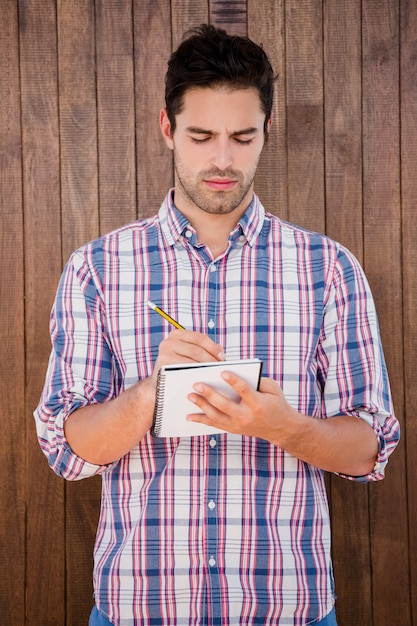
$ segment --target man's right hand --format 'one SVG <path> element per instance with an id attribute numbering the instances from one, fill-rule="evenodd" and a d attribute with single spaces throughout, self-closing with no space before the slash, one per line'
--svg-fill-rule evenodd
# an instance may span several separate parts
<path id="1" fill-rule="evenodd" d="M 225 356 L 223 348 L 212 340 L 206 335 L 202 333 L 186 330 L 173 330 L 160 344 L 159 351 L 152 376 L 155 382 L 159 368 L 166 365 L 193 362 L 204 362 L 225 361 Z"/>

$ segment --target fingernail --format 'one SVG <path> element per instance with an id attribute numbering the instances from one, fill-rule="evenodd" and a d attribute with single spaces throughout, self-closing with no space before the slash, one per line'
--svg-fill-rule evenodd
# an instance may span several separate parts
<path id="1" fill-rule="evenodd" d="M 219 354 L 218 352 L 218 359 L 221 360 L 226 360 L 226 356 L 224 352 L 220 352 Z"/>

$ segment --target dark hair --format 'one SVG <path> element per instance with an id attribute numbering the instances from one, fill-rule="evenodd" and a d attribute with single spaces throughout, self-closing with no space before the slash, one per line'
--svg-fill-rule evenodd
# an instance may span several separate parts
<path id="1" fill-rule="evenodd" d="M 193 87 L 209 87 L 225 85 L 238 89 L 254 88 L 258 91 L 262 107 L 265 114 L 264 133 L 272 112 L 274 73 L 268 58 L 262 47 L 245 37 L 229 35 L 224 30 L 205 24 L 186 32 L 186 37 L 169 59 L 165 82 L 165 102 L 172 134 L 176 127 L 175 116 L 182 111 L 184 92 Z"/>

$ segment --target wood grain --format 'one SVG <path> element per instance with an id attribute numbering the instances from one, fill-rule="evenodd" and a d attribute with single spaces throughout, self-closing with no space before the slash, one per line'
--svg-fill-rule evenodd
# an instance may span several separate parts
<path id="1" fill-rule="evenodd" d="M 399 5 L 387 0 L 369 0 L 362 5 L 363 42 L 363 187 L 364 209 L 364 267 L 374 293 L 397 415 L 402 423 L 404 414 L 404 377 L 402 339 L 403 333 L 401 285 L 402 274 L 401 265 L 400 128 L 399 92 Z M 388 626 L 396 622 L 400 614 L 402 623 L 410 624 L 410 615 L 407 514 L 403 504 L 406 500 L 404 448 L 402 444 L 391 459 L 386 478 L 381 484 L 370 486 L 370 532 L 373 582 L 372 587 L 374 624 Z"/>
<path id="2" fill-rule="evenodd" d="M 285 5 L 287 111 L 288 209 L 289 220 L 311 230 L 323 232 L 325 228 L 324 185 L 323 104 L 323 44 L 322 3 L 318 0 L 286 0 Z"/>
<path id="3" fill-rule="evenodd" d="M 404 351 L 405 419 L 403 425 L 403 435 L 405 440 L 406 460 L 406 481 L 408 502 L 408 517 L 410 568 L 409 586 L 411 597 L 411 615 L 417 624 L 417 561 L 414 556 L 417 552 L 417 480 L 417 463 L 415 451 L 417 447 L 417 421 L 415 417 L 417 402 L 417 370 L 416 366 L 417 344 L 417 226 L 416 214 L 417 200 L 417 44 L 416 36 L 417 30 L 417 4 L 411 0 L 401 3 L 401 55 L 400 59 L 401 79 L 401 158 L 402 240 L 404 327 Z M 401 511 L 403 510 L 406 496 L 402 493 Z M 403 581 L 406 587 L 408 581 Z"/>
<path id="4" fill-rule="evenodd" d="M 98 192 L 97 102 L 96 98 L 95 19 L 94 4 L 80 0 L 75 0 L 69 3 L 64 0 L 58 0 L 57 23 L 57 31 L 59 50 L 59 112 L 60 134 L 61 197 L 62 217 L 63 258 L 65 262 L 72 251 L 99 235 Z"/>
<path id="5" fill-rule="evenodd" d="M 336 3 L 326 3 L 324 7 L 324 75 L 325 164 L 326 204 L 326 233 L 346 246 L 362 261 L 363 257 L 363 217 L 362 194 L 362 118 L 361 81 L 362 77 L 361 64 L 361 0 L 342 0 Z"/>
<path id="6" fill-rule="evenodd" d="M 133 220 L 137 218 L 136 196 L 135 139 L 135 88 L 134 84 L 132 6 L 130 2 L 96 2 L 96 42 L 98 131 L 100 228 L 102 234 Z"/>
<path id="7" fill-rule="evenodd" d="M 49 469 L 36 440 L 32 412 L 38 403 L 50 350 L 48 327 L 49 315 L 62 266 L 61 249 L 60 192 L 60 155 L 59 144 L 56 9 L 54 0 L 33 3 L 19 2 L 20 60 L 21 86 L 23 197 L 25 234 L 25 299 L 26 374 L 27 458 L 27 515 L 26 625 L 30 626 L 62 624 L 65 619 L 65 577 L 64 484 Z"/>
<path id="8" fill-rule="evenodd" d="M 136 121 L 136 147 L 138 216 L 142 218 L 153 215 L 158 211 L 164 197 L 173 184 L 173 167 L 171 153 L 162 137 L 159 127 L 159 112 L 165 106 L 164 97 L 165 76 L 168 60 L 172 51 L 171 40 L 171 25 L 170 2 L 166 0 L 156 0 L 152 3 L 136 0 L 134 6 L 135 77 Z"/>
<path id="9" fill-rule="evenodd" d="M 25 464 L 26 431 L 24 397 L 25 386 L 24 357 L 24 258 L 21 159 L 21 136 L 19 90 L 19 63 L 17 9 L 15 4 L 1 0 L 2 32 L 0 39 L 0 138 L 0 263 L 2 279 L 0 283 L 0 344 L 1 348 L 0 369 L 0 392 L 2 411 L 0 422 L 0 488 L 1 492 L 0 517 L 0 611 L 4 623 L 13 624 L 24 623 L 25 607 L 25 529 L 26 487 Z"/>
<path id="10" fill-rule="evenodd" d="M 246 0 L 211 0 L 209 5 L 210 7 L 210 23 L 218 27 L 223 29 L 230 34 L 243 36 L 247 36 L 247 15 Z"/>
<path id="11" fill-rule="evenodd" d="M 280 0 L 273 3 L 266 3 L 259 5 L 258 1 L 248 0 L 248 23 L 249 27 L 248 36 L 257 43 L 263 46 L 270 60 L 276 78 L 272 116 L 273 121 L 268 140 L 265 145 L 259 164 L 255 180 L 255 190 L 268 211 L 284 219 L 288 219 L 287 150 L 287 119 L 286 102 L 285 29 L 284 1 Z"/>
<path id="12" fill-rule="evenodd" d="M 176 49 L 182 40 L 184 35 L 188 30 L 201 24 L 209 22 L 209 0 L 171 0 L 171 16 L 172 50 Z"/>

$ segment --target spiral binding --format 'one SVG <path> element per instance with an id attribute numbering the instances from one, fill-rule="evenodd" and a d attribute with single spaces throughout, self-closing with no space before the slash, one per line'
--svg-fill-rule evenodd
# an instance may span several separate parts
<path id="1" fill-rule="evenodd" d="M 165 382 L 166 378 L 161 369 L 160 369 L 158 373 L 157 379 L 156 392 L 156 399 L 151 430 L 151 435 L 158 437 L 161 428 L 163 417 L 163 408 L 164 406 L 163 401 L 165 390 Z"/>

